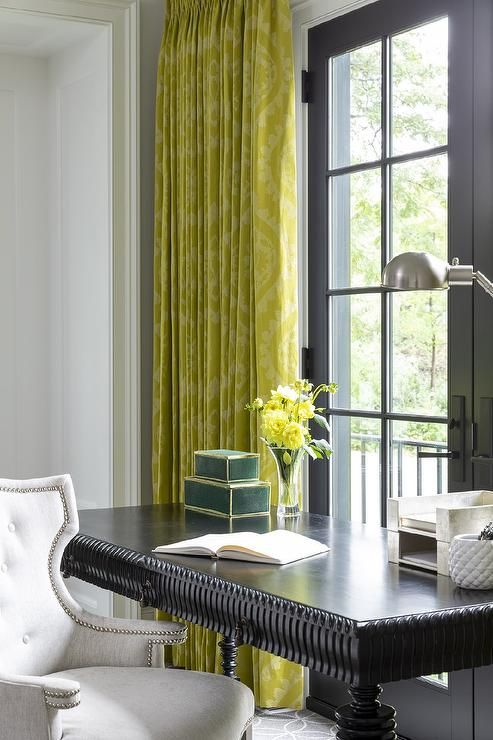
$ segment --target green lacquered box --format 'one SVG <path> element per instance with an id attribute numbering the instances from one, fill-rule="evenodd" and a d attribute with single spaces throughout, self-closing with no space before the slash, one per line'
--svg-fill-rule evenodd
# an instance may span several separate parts
<path id="1" fill-rule="evenodd" d="M 196 477 L 187 477 L 184 482 L 185 492 L 185 508 L 190 509 L 217 516 L 235 518 L 256 515 L 268 515 L 270 511 L 270 483 L 265 481 L 220 482 Z"/>
<path id="2" fill-rule="evenodd" d="M 258 480 L 259 476 L 259 455 L 256 453 L 222 449 L 216 450 L 202 450 L 194 452 L 195 458 L 195 476 L 222 481 L 229 482 L 248 480 Z"/>

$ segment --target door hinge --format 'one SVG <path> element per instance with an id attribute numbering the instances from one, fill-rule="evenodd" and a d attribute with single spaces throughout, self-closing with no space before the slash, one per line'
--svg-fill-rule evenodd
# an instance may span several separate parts
<path id="1" fill-rule="evenodd" d="M 306 70 L 302 70 L 301 89 L 301 103 L 309 103 L 313 102 L 312 95 L 312 86 L 313 74 Z"/>
<path id="2" fill-rule="evenodd" d="M 311 380 L 313 370 L 312 365 L 312 349 L 307 347 L 302 347 L 301 362 L 302 374 L 302 378 L 307 380 Z"/>

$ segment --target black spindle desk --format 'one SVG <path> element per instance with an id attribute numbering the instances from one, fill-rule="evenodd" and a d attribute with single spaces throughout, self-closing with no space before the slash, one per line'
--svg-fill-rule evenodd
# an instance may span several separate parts
<path id="1" fill-rule="evenodd" d="M 231 521 L 183 510 L 179 504 L 81 511 L 79 532 L 66 549 L 61 567 L 66 573 L 222 633 L 223 672 L 234 678 L 237 646 L 245 642 L 348 683 L 353 702 L 338 709 L 337 717 L 340 740 L 355 740 L 368 734 L 376 740 L 394 740 L 394 709 L 377 702 L 381 683 L 493 663 L 493 592 L 467 591 L 456 588 L 449 578 L 403 569 L 387 562 L 386 529 L 337 521 L 329 517 L 306 513 L 284 526 L 329 544 L 330 553 L 284 566 L 273 566 L 236 561 L 169 555 L 164 558 L 151 555 L 153 547 L 205 534 L 244 530 L 262 532 L 279 527 L 274 510 L 271 517 L 255 517 Z"/>

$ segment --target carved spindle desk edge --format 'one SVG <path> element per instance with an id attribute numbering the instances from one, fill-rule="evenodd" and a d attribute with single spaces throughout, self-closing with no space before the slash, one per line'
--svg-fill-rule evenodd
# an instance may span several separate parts
<path id="1" fill-rule="evenodd" d="M 62 559 L 61 569 L 65 575 L 76 577 L 228 636 L 239 635 L 242 642 L 252 645 L 353 685 L 368 685 L 493 663 L 493 604 L 489 603 L 474 606 L 360 622 L 240 585 L 79 533 L 69 544 Z"/>

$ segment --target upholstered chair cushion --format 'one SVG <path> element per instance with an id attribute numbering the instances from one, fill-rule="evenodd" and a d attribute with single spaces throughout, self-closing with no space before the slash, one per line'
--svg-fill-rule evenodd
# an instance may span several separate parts
<path id="1" fill-rule="evenodd" d="M 71 679 L 80 684 L 82 701 L 76 708 L 63 714 L 63 740 L 200 740 L 207 737 L 216 740 L 239 740 L 252 719 L 254 711 L 253 697 L 249 689 L 238 682 L 223 676 L 175 669 L 134 668 L 122 669 L 91 667 L 60 672 L 50 677 Z"/>

